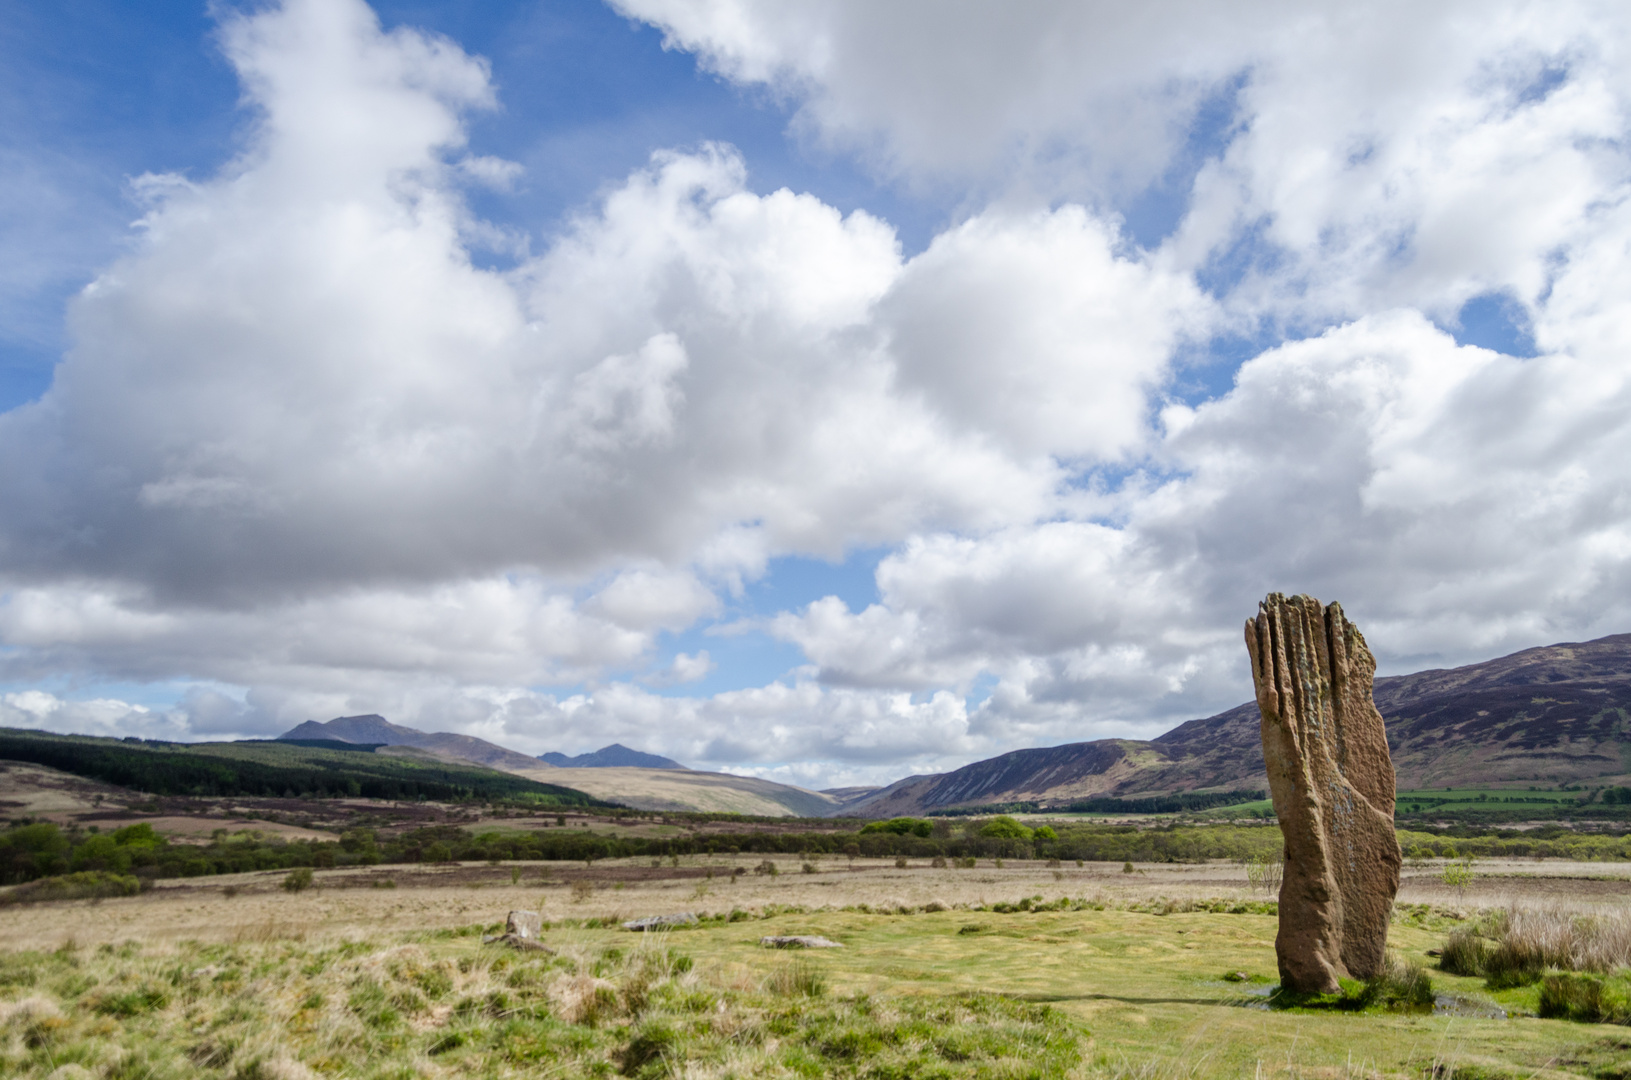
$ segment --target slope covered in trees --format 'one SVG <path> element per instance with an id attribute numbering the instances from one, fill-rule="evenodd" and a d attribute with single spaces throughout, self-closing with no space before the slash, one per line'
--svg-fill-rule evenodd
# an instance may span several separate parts
<path id="1" fill-rule="evenodd" d="M 372 746 L 320 746 L 273 742 L 204 743 L 189 744 L 62 735 L 15 729 L 0 729 L 0 759 L 28 762 L 155 795 L 360 797 L 396 800 L 432 799 L 441 801 L 509 799 L 564 806 L 606 805 L 579 791 L 477 766 L 375 754 Z"/>

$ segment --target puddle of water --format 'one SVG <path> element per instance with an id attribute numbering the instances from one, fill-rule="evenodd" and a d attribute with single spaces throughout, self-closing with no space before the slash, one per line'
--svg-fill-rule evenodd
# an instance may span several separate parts
<path id="1" fill-rule="evenodd" d="M 1491 1001 L 1449 994 L 1437 994 L 1433 1009 L 1433 1015 L 1479 1018 L 1505 1019 L 1509 1016 L 1503 1008 Z"/>

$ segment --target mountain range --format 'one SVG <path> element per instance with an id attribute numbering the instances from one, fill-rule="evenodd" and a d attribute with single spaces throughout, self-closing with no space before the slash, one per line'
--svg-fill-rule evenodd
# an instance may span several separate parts
<path id="1" fill-rule="evenodd" d="M 753 777 L 691 770 L 670 759 L 613 744 L 591 754 L 569 757 L 555 753 L 533 758 L 479 738 L 449 733 L 428 733 L 389 722 L 375 713 L 317 722 L 307 721 L 277 737 L 280 742 L 335 742 L 411 749 L 451 761 L 466 761 L 644 810 L 685 810 L 767 816 L 833 816 L 847 805 L 846 799 Z"/>
<path id="2" fill-rule="evenodd" d="M 1588 780 L 1624 784 L 1631 765 L 1631 633 L 1584 642 L 1537 647 L 1483 663 L 1375 679 L 1374 699 L 1385 722 L 1400 790 L 1495 784 L 1551 786 Z M 948 773 L 908 777 L 850 804 L 840 814 L 873 817 L 915 814 L 961 806 L 1026 801 L 1057 805 L 1092 797 L 1134 798 L 1151 795 L 1264 787 L 1265 772 L 1256 703 L 1250 702 L 1208 718 L 1189 721 L 1150 741 L 1111 739 L 1010 752 Z"/>
<path id="3" fill-rule="evenodd" d="M 676 761 L 614 744 L 584 756 L 547 754 L 538 760 L 471 736 L 416 731 L 371 714 L 303 724 L 279 737 L 407 746 L 566 786 L 636 808 L 708 810 L 770 815 L 886 817 L 997 803 L 1028 802 L 1057 806 L 1093 797 L 1121 798 L 1262 788 L 1265 780 L 1257 707 L 1253 701 L 1204 719 L 1191 720 L 1152 740 L 1107 739 L 1014 751 L 942 774 L 910 776 L 882 788 L 842 788 L 817 792 L 754 778 L 689 770 Z M 1496 784 L 1550 786 L 1588 781 L 1622 785 L 1631 780 L 1631 633 L 1583 642 L 1537 647 L 1486 662 L 1375 679 L 1374 699 L 1385 720 L 1400 790 Z"/>
<path id="4" fill-rule="evenodd" d="M 539 759 L 557 768 L 602 768 L 631 767 L 661 769 L 688 769 L 685 765 L 666 757 L 634 750 L 617 743 L 613 743 L 594 752 L 572 756 L 554 752 L 539 755 Z"/>
<path id="5" fill-rule="evenodd" d="M 324 723 L 307 721 L 277 737 L 277 741 L 327 740 L 347 743 L 413 747 L 447 759 L 469 761 L 503 771 L 523 774 L 540 767 L 537 759 L 475 737 L 449 733 L 429 733 L 394 724 L 375 713 L 334 719 Z"/>

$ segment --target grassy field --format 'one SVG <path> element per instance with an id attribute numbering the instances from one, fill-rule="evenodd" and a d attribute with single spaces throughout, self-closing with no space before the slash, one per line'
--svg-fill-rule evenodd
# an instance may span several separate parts
<path id="1" fill-rule="evenodd" d="M 1396 801 L 1402 812 L 1421 812 L 1506 807 L 1514 809 L 1532 808 L 1539 817 L 1562 806 L 1574 807 L 1580 805 L 1580 793 L 1568 791 L 1509 788 L 1445 788 L 1399 791 Z"/>
<path id="2" fill-rule="evenodd" d="M 1482 979 L 1439 973 L 1426 953 L 1487 909 L 1519 904 L 1620 911 L 1631 897 L 1631 866 L 1521 861 L 1488 865 L 1465 892 L 1444 886 L 1433 866 L 1408 872 L 1390 941 L 1402 956 L 1426 963 L 1445 1007 L 1433 1014 L 1272 1011 L 1265 1004 L 1274 976 L 1275 918 L 1235 864 L 1057 867 L 1015 862 L 963 870 L 833 860 L 806 874 L 797 860 L 777 859 L 778 874 L 735 874 L 732 859 L 679 867 L 693 877 L 645 881 L 650 866 L 482 866 L 319 872 L 312 890 L 285 893 L 280 875 L 250 874 L 168 884 L 133 898 L 10 909 L 0 924 L 0 1075 L 34 1078 L 308 1080 L 312 1077 L 635 1076 L 1530 1077 L 1631 1075 L 1631 1039 L 1623 1027 L 1535 1019 L 1536 986 L 1488 991 Z M 480 942 L 513 907 L 542 911 L 553 955 L 521 953 Z M 615 928 L 622 917 L 682 910 L 706 916 L 702 925 L 645 937 Z M 759 947 L 761 935 L 814 933 L 842 942 L 845 948 L 793 954 Z"/>

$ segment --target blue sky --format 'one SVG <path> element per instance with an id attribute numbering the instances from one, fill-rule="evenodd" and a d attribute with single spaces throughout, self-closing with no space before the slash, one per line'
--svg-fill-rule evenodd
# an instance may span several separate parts
<path id="1" fill-rule="evenodd" d="M 1611 403 L 1628 383 L 1621 345 L 1627 87 L 1613 59 L 1624 17 L 1608 9 L 1520 10 L 1468 32 L 1454 9 L 1330 8 L 1295 29 L 1270 2 L 1230 12 L 1169 0 L 1150 19 L 1115 5 L 1044 7 L 709 3 L 287 3 L 8 4 L 0 28 L 0 229 L 9 265 L 0 287 L 0 723 L 185 738 L 256 735 L 357 711 L 542 752 L 622 742 L 693 762 L 811 784 L 881 782 L 1022 746 L 1157 732 L 1242 701 L 1247 685 L 1235 627 L 1269 589 L 1343 600 L 1390 672 L 1625 629 L 1630 526 L 1616 510 L 1627 432 Z"/>

